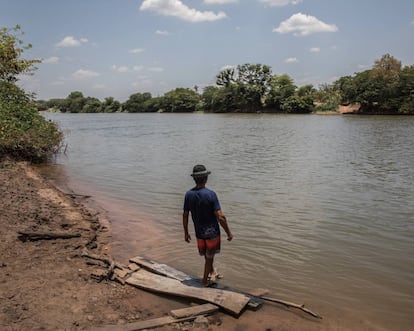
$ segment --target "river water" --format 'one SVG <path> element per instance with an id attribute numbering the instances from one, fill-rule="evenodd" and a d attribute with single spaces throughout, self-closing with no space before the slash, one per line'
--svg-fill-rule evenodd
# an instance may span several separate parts
<path id="1" fill-rule="evenodd" d="M 235 238 L 230 244 L 224 240 L 221 253 L 216 259 L 216 266 L 225 277 L 221 282 L 246 290 L 258 287 L 268 288 L 273 295 L 286 300 L 303 303 L 334 322 L 337 330 L 348 328 L 356 330 L 414 330 L 414 117 L 237 114 L 45 114 L 60 125 L 66 136 L 67 149 L 47 171 L 52 176 L 62 178 L 82 193 L 91 195 L 107 209 L 112 219 L 114 257 L 125 260 L 135 255 L 144 255 L 193 274 L 202 275 L 203 260 L 197 255 L 195 243 L 184 243 L 181 218 L 184 192 L 194 186 L 190 174 L 194 164 L 203 163 L 212 171 L 207 186 L 216 191 Z"/>

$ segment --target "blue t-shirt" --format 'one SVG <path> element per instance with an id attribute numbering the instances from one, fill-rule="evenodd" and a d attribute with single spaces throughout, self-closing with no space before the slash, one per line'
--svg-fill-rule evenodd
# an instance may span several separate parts
<path id="1" fill-rule="evenodd" d="M 194 225 L 197 239 L 212 239 L 220 235 L 220 227 L 216 216 L 214 212 L 221 209 L 216 193 L 208 188 L 196 188 L 196 187 L 186 192 L 184 202 L 184 211 L 190 211 Z"/>

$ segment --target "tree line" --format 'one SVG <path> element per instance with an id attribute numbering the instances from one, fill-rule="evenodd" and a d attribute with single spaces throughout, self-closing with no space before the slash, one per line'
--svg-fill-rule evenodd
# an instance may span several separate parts
<path id="1" fill-rule="evenodd" d="M 278 75 L 272 74 L 271 66 L 260 64 L 244 64 L 222 70 L 217 74 L 214 86 L 206 86 L 201 93 L 196 85 L 193 89 L 187 88 L 177 88 L 170 91 L 161 96 L 154 97 L 148 92 L 140 92 L 130 95 L 127 101 L 122 103 L 108 96 L 104 101 L 91 97 L 86 97 L 79 91 L 71 92 L 67 98 L 44 100 L 37 101 L 39 111 L 53 108 L 62 112 L 76 113 L 121 112 L 135 113 L 156 112 L 168 112 L 172 113 L 202 111 L 216 113 L 249 112 L 257 112 L 303 114 L 319 111 L 336 111 L 339 105 L 360 104 L 359 114 L 414 114 L 414 65 L 402 67 L 401 62 L 389 54 L 385 54 L 375 62 L 371 69 L 356 73 L 352 76 L 344 76 L 330 84 L 323 84 L 316 88 L 312 85 L 296 86 L 292 78 L 288 74 Z"/>

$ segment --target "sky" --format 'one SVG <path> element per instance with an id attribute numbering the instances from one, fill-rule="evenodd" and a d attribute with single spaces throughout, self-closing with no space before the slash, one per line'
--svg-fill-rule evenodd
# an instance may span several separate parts
<path id="1" fill-rule="evenodd" d="M 196 88 L 201 92 L 205 86 L 215 85 L 215 77 L 222 69 L 248 63 L 269 65 L 275 75 L 289 74 L 297 86 L 312 84 L 317 88 L 321 84 L 330 83 L 341 77 L 371 68 L 375 60 L 388 53 L 407 65 L 414 65 L 414 0 L 181 0 L 0 0 L 0 27 L 12 27 L 19 24 L 24 32 L 23 42 L 32 44 L 32 48 L 23 54 L 24 58 L 42 60 L 34 74 L 21 77 L 19 84 L 28 91 L 36 93 L 37 99 L 66 98 L 72 91 L 81 91 L 84 95 L 99 98 L 112 97 L 122 102 L 127 100 L 131 94 L 149 92 L 155 97 L 179 87 Z"/>

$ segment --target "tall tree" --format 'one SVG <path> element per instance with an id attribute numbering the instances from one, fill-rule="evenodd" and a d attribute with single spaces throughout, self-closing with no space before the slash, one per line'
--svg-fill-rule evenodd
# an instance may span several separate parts
<path id="1" fill-rule="evenodd" d="M 233 68 L 227 68 L 219 72 L 216 77 L 216 84 L 219 86 L 227 87 L 234 83 L 235 81 L 235 69 Z"/>
<path id="2" fill-rule="evenodd" d="M 122 107 L 124 111 L 131 113 L 141 112 L 145 112 L 146 111 L 145 106 L 145 102 L 151 99 L 152 97 L 151 93 L 147 92 L 143 93 L 137 93 L 130 95 L 129 99 L 124 103 Z"/>
<path id="3" fill-rule="evenodd" d="M 294 95 L 297 87 L 295 85 L 292 78 L 286 74 L 278 76 L 279 75 L 272 75 L 270 83 L 270 90 L 266 98 L 266 106 L 275 110 L 276 111 L 282 111 L 282 106 L 285 100 Z"/>
<path id="4" fill-rule="evenodd" d="M 26 50 L 30 49 L 33 46 L 30 44 L 24 45 L 20 37 L 24 34 L 21 30 L 21 26 L 17 25 L 13 28 L 4 27 L 0 28 L 0 79 L 9 82 L 14 82 L 18 80 L 18 74 L 31 73 L 37 68 L 34 65 L 41 62 L 39 59 L 25 59 L 21 57 L 22 53 Z"/>
<path id="5" fill-rule="evenodd" d="M 200 95 L 193 90 L 188 88 L 177 88 L 164 94 L 162 101 L 162 105 L 163 111 L 168 112 L 191 112 L 195 111 L 198 104 L 200 100 Z"/>

